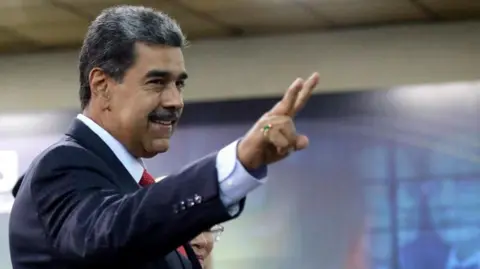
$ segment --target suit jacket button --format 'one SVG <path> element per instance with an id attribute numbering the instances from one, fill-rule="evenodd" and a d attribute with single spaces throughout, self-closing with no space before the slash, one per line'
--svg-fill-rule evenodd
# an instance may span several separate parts
<path id="1" fill-rule="evenodd" d="M 180 203 L 180 210 L 185 210 L 186 208 L 185 203 L 186 202 L 182 201 Z"/>
<path id="2" fill-rule="evenodd" d="M 197 194 L 195 194 L 194 197 L 194 201 L 196 204 L 200 204 L 202 201 L 202 197 Z"/>
<path id="3" fill-rule="evenodd" d="M 192 200 L 194 199 L 187 199 L 187 207 L 193 207 L 195 204 L 196 203 Z"/>

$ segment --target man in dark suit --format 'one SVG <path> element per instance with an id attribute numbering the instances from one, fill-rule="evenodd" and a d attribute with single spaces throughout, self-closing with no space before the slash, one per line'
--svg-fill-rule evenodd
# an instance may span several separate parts
<path id="1" fill-rule="evenodd" d="M 140 158 L 149 158 L 168 150 L 170 138 L 182 112 L 183 106 L 182 92 L 187 78 L 182 51 L 185 39 L 178 25 L 165 14 L 143 7 L 121 6 L 104 10 L 90 25 L 80 52 L 80 97 L 82 110 L 65 136 L 38 156 L 26 172 L 15 199 L 10 218 L 9 235 L 11 259 L 14 269 L 42 268 L 136 268 L 162 268 L 177 269 L 200 268 L 191 248 L 185 244 L 198 234 L 217 224 L 237 217 L 242 211 L 246 195 L 265 181 L 267 165 L 287 157 L 290 152 L 308 147 L 308 137 L 296 133 L 293 118 L 309 97 L 318 82 L 318 74 L 314 73 L 308 80 L 297 79 L 287 90 L 285 96 L 256 122 L 243 138 L 171 175 L 156 183 L 146 170 Z M 188 257 L 183 257 L 176 249 L 183 244 Z"/>

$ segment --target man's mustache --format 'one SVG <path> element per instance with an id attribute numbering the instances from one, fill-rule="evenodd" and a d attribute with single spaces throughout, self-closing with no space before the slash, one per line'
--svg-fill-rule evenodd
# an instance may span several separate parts
<path id="1" fill-rule="evenodd" d="M 181 110 L 177 109 L 158 109 L 153 111 L 148 114 L 148 120 L 165 121 L 175 121 L 179 119 L 181 112 Z"/>

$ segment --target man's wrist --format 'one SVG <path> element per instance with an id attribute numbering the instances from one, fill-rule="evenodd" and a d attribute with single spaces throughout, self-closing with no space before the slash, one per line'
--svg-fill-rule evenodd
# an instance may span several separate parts
<path id="1" fill-rule="evenodd" d="M 237 158 L 239 161 L 248 172 L 257 170 L 263 166 L 261 152 L 257 150 L 251 145 L 249 145 L 249 141 L 247 140 L 241 139 L 237 146 Z"/>

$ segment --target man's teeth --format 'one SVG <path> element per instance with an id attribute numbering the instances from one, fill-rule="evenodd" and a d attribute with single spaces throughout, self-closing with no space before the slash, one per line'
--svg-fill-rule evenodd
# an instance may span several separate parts
<path id="1" fill-rule="evenodd" d="M 164 125 L 172 125 L 172 121 L 157 121 L 157 123 Z"/>

